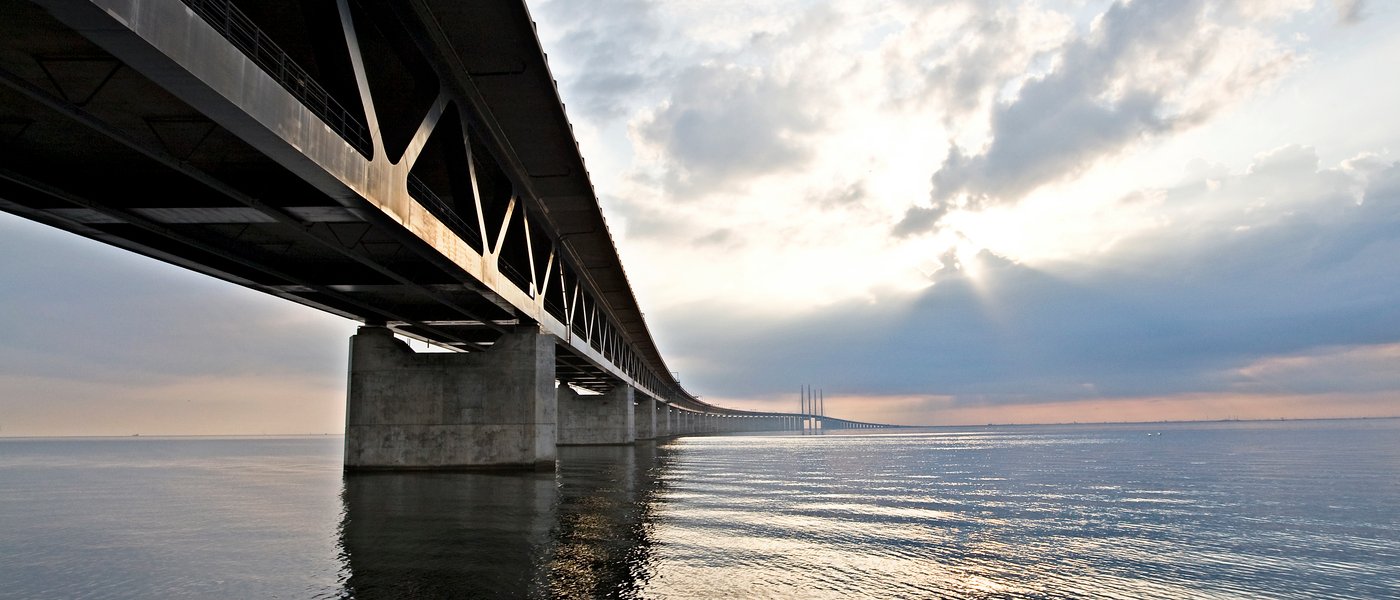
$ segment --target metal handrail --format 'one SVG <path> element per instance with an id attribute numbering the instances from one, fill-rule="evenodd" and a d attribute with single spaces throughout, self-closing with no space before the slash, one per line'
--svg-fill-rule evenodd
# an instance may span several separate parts
<path id="1" fill-rule="evenodd" d="M 331 94 L 298 65 L 249 18 L 229 0 L 181 0 L 193 11 L 262 69 L 339 135 L 364 155 L 369 156 L 373 147 L 368 127 L 340 104 Z"/>
<path id="2" fill-rule="evenodd" d="M 407 177 L 407 186 L 411 196 L 422 203 L 451 229 L 468 242 L 476 245 L 479 250 L 482 244 L 480 236 L 457 214 L 456 210 L 452 207 L 416 176 L 410 173 Z"/>
<path id="3" fill-rule="evenodd" d="M 461 218 L 452 207 L 416 176 L 409 174 L 407 178 L 407 184 L 410 195 L 422 203 L 451 229 L 464 239 L 481 247 L 481 239 Z M 530 278 L 505 261 L 500 261 L 496 267 L 523 291 L 530 293 Z"/>

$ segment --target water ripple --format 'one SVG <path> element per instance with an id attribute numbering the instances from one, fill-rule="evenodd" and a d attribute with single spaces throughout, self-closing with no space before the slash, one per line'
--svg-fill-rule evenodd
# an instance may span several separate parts
<path id="1" fill-rule="evenodd" d="M 977 428 L 846 435 L 757 435 L 696 437 L 628 447 L 562 448 L 557 474 L 418 473 L 341 477 L 337 440 L 196 440 L 0 441 L 0 598 L 412 598 L 416 597 L 553 598 L 1400 598 L 1400 420 L 1374 421 Z"/>

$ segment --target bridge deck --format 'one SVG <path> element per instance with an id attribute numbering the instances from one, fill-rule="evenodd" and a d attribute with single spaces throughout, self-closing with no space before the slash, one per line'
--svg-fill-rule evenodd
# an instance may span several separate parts
<path id="1" fill-rule="evenodd" d="M 324 13 L 327 3 L 231 3 L 219 0 L 150 2 L 159 10 L 138 17 L 187 22 L 185 34 L 206 47 L 172 51 L 111 20 L 119 7 L 80 0 L 4 1 L 0 57 L 0 209 L 348 318 L 387 325 L 405 335 L 463 351 L 486 349 L 504 332 L 521 325 L 542 325 L 560 335 L 559 379 L 599 391 L 624 380 L 665 401 L 701 410 L 709 408 L 675 384 L 649 335 L 617 256 L 523 3 L 341 3 Z M 384 191 L 354 179 L 360 169 L 387 165 L 404 189 Z M 230 65 L 238 70 L 241 98 L 213 97 Z M 252 112 L 296 101 L 270 124 Z M 341 164 L 316 164 L 329 145 Z M 321 135 L 310 148 L 297 147 L 310 130 Z M 297 139 L 278 128 L 296 119 Z M 181 23 L 146 24 L 158 34 Z"/>
<path id="2" fill-rule="evenodd" d="M 718 414 L 779 415 L 710 407 L 676 383 L 653 341 L 618 256 L 527 10 L 522 2 L 457 2 L 452 0 L 255 2 L 250 0 L 0 0 L 0 194 L 2 210 L 306 305 L 460 351 L 484 350 L 517 327 L 538 327 L 557 336 L 556 373 L 561 381 L 602 392 L 622 382 L 677 408 Z"/>

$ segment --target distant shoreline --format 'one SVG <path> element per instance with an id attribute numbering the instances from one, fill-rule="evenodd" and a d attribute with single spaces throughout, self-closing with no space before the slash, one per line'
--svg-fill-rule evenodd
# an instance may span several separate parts
<path id="1" fill-rule="evenodd" d="M 978 427 L 1023 427 L 1046 426 L 1103 425 L 1134 425 L 1179 424 L 1236 423 L 1266 423 L 1322 421 L 1352 421 L 1400 419 L 1400 415 L 1390 416 L 1333 417 L 1301 418 L 1239 419 L 1158 420 L 1154 421 L 1079 421 L 1044 423 L 998 423 L 951 425 L 901 425 L 895 426 L 902 428 L 955 428 Z"/>
<path id="2" fill-rule="evenodd" d="M 43 439 L 85 439 L 134 440 L 149 439 L 153 440 L 162 439 L 251 439 L 344 437 L 344 433 L 282 433 L 278 434 L 139 434 L 87 435 L 46 435 L 12 436 L 0 435 L 0 440 Z"/>
<path id="3" fill-rule="evenodd" d="M 1219 423 L 1267 423 L 1288 422 L 1389 420 L 1400 419 L 1400 415 L 1391 416 L 1339 417 L 1304 418 L 1171 420 L 1145 421 L 1058 422 L 1052 423 L 1000 423 L 949 425 L 893 425 L 888 429 L 943 429 L 966 428 L 1058 426 L 1202 424 Z M 0 440 L 73 439 L 236 439 L 303 438 L 343 437 L 344 433 L 285 433 L 263 434 L 137 434 L 92 435 L 32 435 L 12 436 L 0 435 Z M 872 433 L 878 430 L 862 430 Z"/>

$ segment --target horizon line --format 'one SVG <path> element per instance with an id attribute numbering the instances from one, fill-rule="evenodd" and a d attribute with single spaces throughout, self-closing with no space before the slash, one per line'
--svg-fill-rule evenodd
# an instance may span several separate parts
<path id="1" fill-rule="evenodd" d="M 924 429 L 983 427 L 1017 427 L 1040 426 L 1185 424 L 1239 422 L 1243 423 L 1266 422 L 1379 420 L 1400 419 L 1400 415 L 1383 416 L 1278 418 L 1154 420 L 1150 421 L 1080 421 L 1041 423 L 1000 423 L 945 425 L 885 425 L 889 428 Z M 88 439 L 175 438 L 259 438 L 288 437 L 325 437 L 329 436 L 344 437 L 344 432 L 326 433 L 259 433 L 255 434 L 239 433 L 215 434 L 146 434 L 140 433 L 120 434 L 72 435 L 0 435 L 0 440 L 47 439 Z"/>

